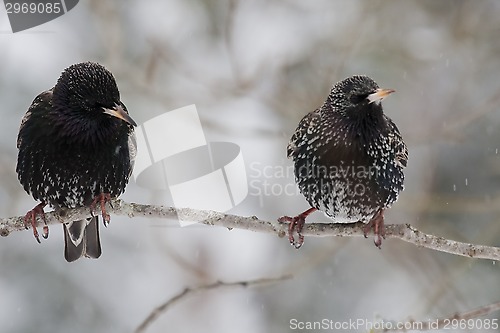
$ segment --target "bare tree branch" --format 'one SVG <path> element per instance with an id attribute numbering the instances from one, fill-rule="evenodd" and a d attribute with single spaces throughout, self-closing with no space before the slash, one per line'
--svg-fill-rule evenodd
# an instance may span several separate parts
<path id="1" fill-rule="evenodd" d="M 269 221 L 261 220 L 255 216 L 246 217 L 206 210 L 198 210 L 187 208 L 177 208 L 124 202 L 123 200 L 116 199 L 107 204 L 107 211 L 119 216 L 173 219 L 181 221 L 191 221 L 213 226 L 220 226 L 230 229 L 240 229 L 275 234 L 280 237 L 284 237 L 287 233 L 287 225 L 276 221 Z M 500 248 L 490 246 L 470 244 L 447 239 L 424 233 L 418 230 L 409 224 L 391 224 L 385 225 L 386 231 L 386 238 L 396 238 L 414 245 L 465 257 L 500 261 Z M 360 222 L 354 223 L 307 223 L 302 232 L 303 236 L 316 237 L 330 237 L 334 236 L 343 237 L 364 236 L 363 228 L 364 224 Z M 82 219 L 90 217 L 91 213 L 89 208 L 84 207 L 50 212 L 46 214 L 47 224 L 54 224 Z M 8 236 L 11 232 L 25 229 L 24 217 L 0 218 L 0 236 Z"/>
<path id="2" fill-rule="evenodd" d="M 289 275 L 286 275 L 278 278 L 265 278 L 247 281 L 227 282 L 218 281 L 214 283 L 185 289 L 162 304 L 154 309 L 150 314 L 138 327 L 135 332 L 138 333 L 144 332 L 159 316 L 163 314 L 176 304 L 178 303 L 190 295 L 214 289 L 233 287 L 250 287 L 263 285 L 277 282 L 289 279 L 293 276 Z"/>

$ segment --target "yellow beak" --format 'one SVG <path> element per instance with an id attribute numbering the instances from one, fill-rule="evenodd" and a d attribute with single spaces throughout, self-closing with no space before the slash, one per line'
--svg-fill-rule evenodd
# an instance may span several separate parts
<path id="1" fill-rule="evenodd" d="M 120 119 L 128 123 L 133 126 L 137 126 L 136 122 L 131 118 L 121 105 L 116 105 L 115 107 L 111 109 L 105 108 L 104 107 L 103 112 L 107 114 Z"/>
<path id="2" fill-rule="evenodd" d="M 369 94 L 367 98 L 369 101 L 369 103 L 377 102 L 381 103 L 380 102 L 390 94 L 396 91 L 392 89 L 378 89 L 374 92 L 376 93 Z"/>

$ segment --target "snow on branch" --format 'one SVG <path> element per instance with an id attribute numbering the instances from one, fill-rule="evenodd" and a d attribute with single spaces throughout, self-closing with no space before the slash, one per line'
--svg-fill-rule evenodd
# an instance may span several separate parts
<path id="1" fill-rule="evenodd" d="M 198 210 L 187 208 L 179 208 L 132 203 L 128 203 L 120 199 L 115 199 L 106 205 L 107 212 L 119 216 L 173 219 L 180 221 L 195 221 L 207 225 L 224 227 L 230 229 L 240 229 L 275 234 L 279 237 L 284 237 L 287 233 L 287 225 L 276 221 L 266 221 L 253 216 L 246 217 L 207 210 Z M 396 238 L 417 246 L 466 257 L 500 261 L 500 248 L 490 246 L 470 244 L 447 239 L 424 233 L 418 230 L 409 224 L 386 224 L 386 238 Z M 334 236 L 343 237 L 364 236 L 363 228 L 364 224 L 360 222 L 354 223 L 306 223 L 302 232 L 305 237 L 330 237 Z M 90 208 L 85 207 L 73 209 L 63 209 L 46 213 L 47 224 L 55 224 L 87 218 L 91 216 Z M 25 230 L 24 216 L 0 218 L 0 236 L 7 236 L 14 231 Z M 39 226 L 43 222 L 38 219 Z"/>

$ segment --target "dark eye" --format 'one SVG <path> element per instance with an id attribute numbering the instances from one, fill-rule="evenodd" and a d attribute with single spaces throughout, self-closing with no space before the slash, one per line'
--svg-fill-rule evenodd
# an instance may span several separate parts
<path id="1" fill-rule="evenodd" d="M 93 103 L 95 108 L 99 109 L 103 109 L 110 108 L 114 105 L 110 105 L 110 103 L 106 103 L 99 101 L 94 101 Z"/>
<path id="2" fill-rule="evenodd" d="M 368 94 L 352 94 L 350 98 L 351 103 L 356 104 L 360 103 L 368 97 Z"/>

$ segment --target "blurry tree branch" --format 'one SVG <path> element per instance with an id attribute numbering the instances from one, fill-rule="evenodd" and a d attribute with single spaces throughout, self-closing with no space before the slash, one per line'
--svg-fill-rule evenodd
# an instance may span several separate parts
<path id="1" fill-rule="evenodd" d="M 253 280 L 230 282 L 217 281 L 211 284 L 201 285 L 196 287 L 186 288 L 182 291 L 154 309 L 142 323 L 138 327 L 135 332 L 138 333 L 143 332 L 161 315 L 168 311 L 172 307 L 187 297 L 191 295 L 210 290 L 232 287 L 251 287 L 264 285 L 278 282 L 292 278 L 292 275 L 286 275 L 276 278 L 264 278 Z"/>
<path id="2" fill-rule="evenodd" d="M 198 210 L 187 208 L 179 208 L 132 203 L 128 203 L 116 198 L 106 205 L 107 212 L 122 216 L 173 219 L 186 222 L 197 222 L 207 225 L 224 227 L 230 229 L 240 229 L 275 234 L 280 237 L 287 235 L 288 225 L 274 221 L 261 220 L 255 216 L 246 217 L 207 210 Z M 421 232 L 409 224 L 386 224 L 386 238 L 396 238 L 417 246 L 466 257 L 500 261 L 500 248 L 490 246 L 470 244 L 447 239 Z M 363 228 L 365 224 L 361 222 L 354 223 L 306 223 L 302 232 L 303 236 L 316 237 L 330 237 L 334 236 L 343 237 L 364 236 Z M 61 210 L 45 213 L 47 224 L 55 224 L 83 219 L 91 216 L 91 210 L 85 206 L 80 208 Z M 11 232 L 25 229 L 24 216 L 0 219 L 0 236 L 8 236 Z"/>

